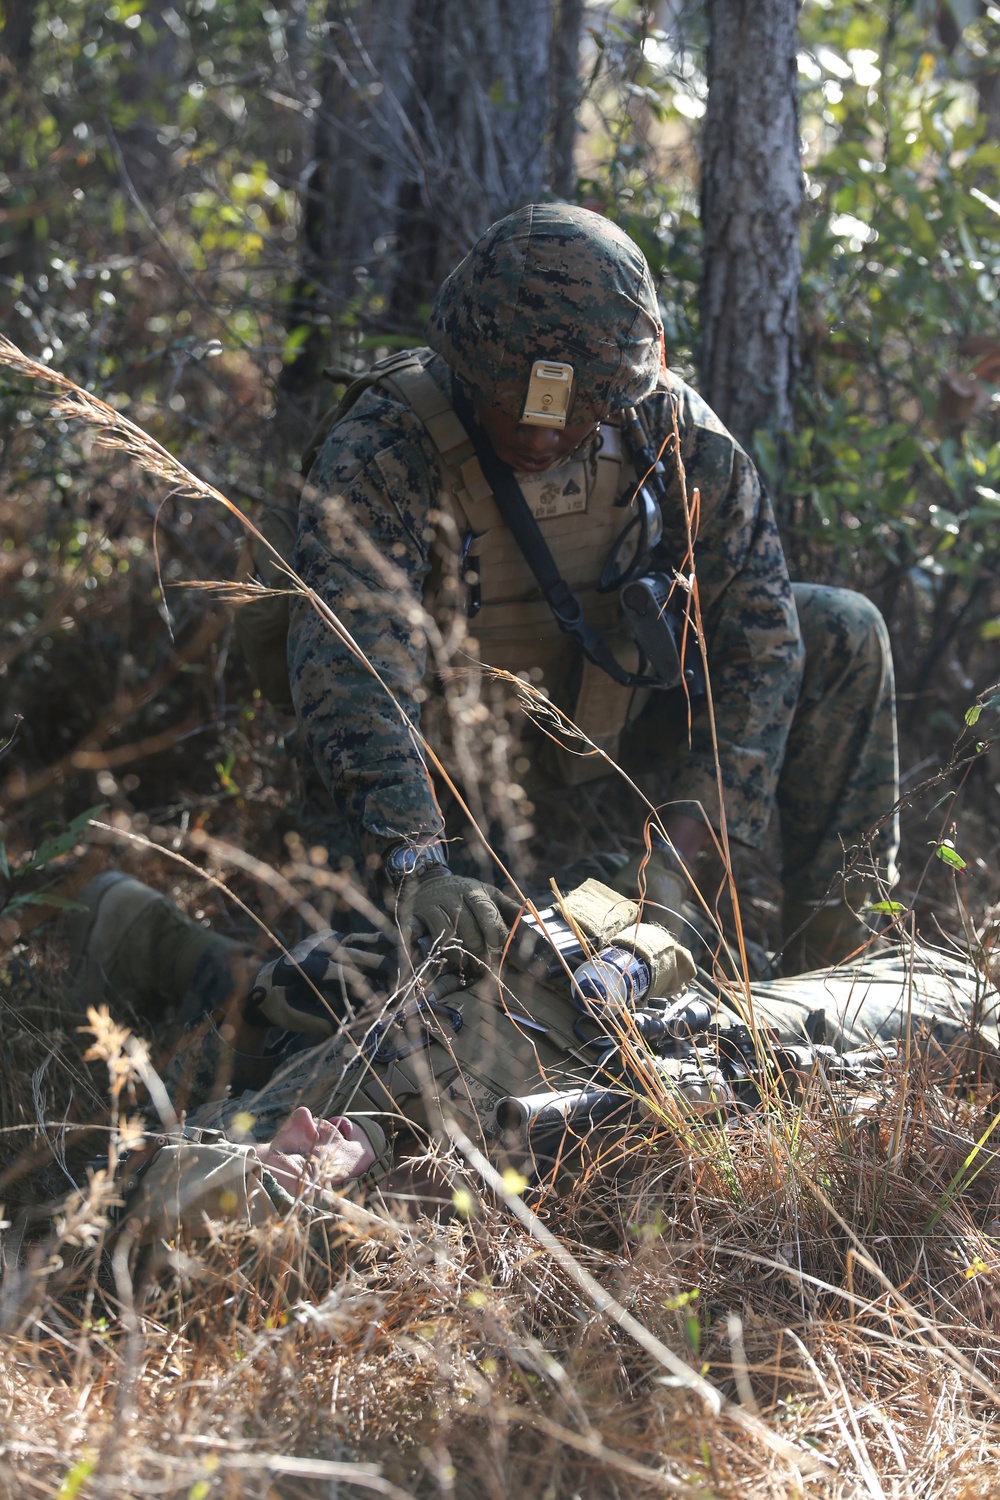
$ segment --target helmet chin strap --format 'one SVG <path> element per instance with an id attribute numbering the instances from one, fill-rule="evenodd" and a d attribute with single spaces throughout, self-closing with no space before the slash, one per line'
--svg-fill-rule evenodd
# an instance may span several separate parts
<path id="1" fill-rule="evenodd" d="M 600 436 L 601 423 L 597 422 L 594 426 L 569 454 L 559 462 L 564 463 L 586 457 L 591 446 Z"/>

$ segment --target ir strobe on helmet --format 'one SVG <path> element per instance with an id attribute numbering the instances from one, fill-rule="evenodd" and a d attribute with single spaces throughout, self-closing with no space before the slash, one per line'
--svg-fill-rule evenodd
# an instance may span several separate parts
<path id="1" fill-rule="evenodd" d="M 519 421 L 533 420 L 528 386 L 539 362 L 573 368 L 572 392 L 562 422 L 573 425 L 595 422 L 652 394 L 664 368 L 663 332 L 652 278 L 641 250 L 622 230 L 596 213 L 568 204 L 529 205 L 492 225 L 440 287 L 428 324 L 428 342 L 456 373 L 479 403 Z"/>

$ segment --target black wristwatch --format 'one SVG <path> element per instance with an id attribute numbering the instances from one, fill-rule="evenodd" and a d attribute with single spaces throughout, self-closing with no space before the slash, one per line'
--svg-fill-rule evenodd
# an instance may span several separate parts
<path id="1" fill-rule="evenodd" d="M 404 879 L 413 875 L 420 875 L 436 867 L 448 869 L 448 862 L 441 842 L 435 841 L 419 844 L 402 841 L 391 847 L 384 857 L 383 868 L 391 887 L 398 890 Z"/>

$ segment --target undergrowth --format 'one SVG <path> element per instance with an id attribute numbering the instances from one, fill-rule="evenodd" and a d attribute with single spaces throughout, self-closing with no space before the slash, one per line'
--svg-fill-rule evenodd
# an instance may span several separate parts
<path id="1" fill-rule="evenodd" d="M 33 969 L 8 971 L 3 993 L 9 1062 L 2 1098 L 5 1209 L 0 1492 L 12 1496 L 323 1496 L 345 1494 L 493 1496 L 983 1495 L 1000 1488 L 1000 1446 L 997 1442 L 1000 1158 L 988 1145 L 996 1105 L 921 1066 L 889 1076 L 860 1118 L 832 1112 L 818 1092 L 727 1131 L 657 1129 L 612 1143 L 564 1190 L 528 1197 L 539 1222 L 620 1305 L 722 1396 L 719 1415 L 594 1305 L 562 1262 L 482 1184 L 430 1215 L 389 1196 L 370 1219 L 311 1229 L 294 1216 L 251 1232 L 218 1227 L 209 1239 L 180 1241 L 160 1256 L 116 1242 L 107 1166 L 109 1070 L 119 1080 L 121 1113 L 131 1114 L 124 1034 L 113 1027 L 80 1033 L 63 985 L 65 953 L 55 938 L 37 941 Z"/>

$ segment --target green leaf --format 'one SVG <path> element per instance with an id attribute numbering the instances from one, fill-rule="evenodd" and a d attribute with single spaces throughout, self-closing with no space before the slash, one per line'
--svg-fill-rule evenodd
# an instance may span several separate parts
<path id="1" fill-rule="evenodd" d="M 878 914 L 897 915 L 907 910 L 903 904 L 889 900 L 885 900 L 869 904 L 865 909 L 869 912 Z"/>
<path id="2" fill-rule="evenodd" d="M 974 726 L 978 721 L 981 715 L 983 705 L 977 704 L 968 709 L 964 717 L 965 724 L 970 727 Z"/>
<path id="3" fill-rule="evenodd" d="M 290 363 L 303 347 L 309 335 L 309 325 L 301 324 L 292 329 L 287 336 L 282 346 L 282 358 L 286 363 Z"/>
<path id="4" fill-rule="evenodd" d="M 55 1496 L 55 1500 L 74 1500 L 86 1480 L 94 1473 L 96 1466 L 96 1458 L 89 1454 L 80 1459 L 65 1475 Z"/>
<path id="5" fill-rule="evenodd" d="M 89 808 L 75 817 L 68 826 L 68 832 L 78 835 L 96 816 L 105 812 L 107 804 L 98 804 Z"/>
<path id="6" fill-rule="evenodd" d="M 43 842 L 22 867 L 20 873 L 38 869 L 72 849 L 78 840 L 68 829 L 61 834 Z"/>
<path id="7" fill-rule="evenodd" d="M 950 867 L 958 871 L 963 870 L 967 867 L 967 863 L 955 849 L 951 841 L 945 840 L 935 848 L 935 854 L 939 859 Z"/>
<path id="8" fill-rule="evenodd" d="M 34 892 L 17 895 L 11 900 L 4 909 L 8 912 L 18 907 L 29 905 L 49 906 L 60 910 L 79 911 L 84 912 L 90 909 L 85 904 L 68 898 L 55 895 L 50 895 L 44 892 Z"/>
<path id="9" fill-rule="evenodd" d="M 662 1304 L 665 1310 L 670 1311 L 678 1310 L 687 1306 L 699 1298 L 700 1288 L 695 1287 L 669 1298 Z"/>
<path id="10" fill-rule="evenodd" d="M 106 804 L 101 804 L 90 808 L 73 819 L 63 833 L 43 842 L 23 867 L 22 872 L 37 869 L 66 853 L 78 842 L 83 829 L 93 817 L 105 810 Z"/>
<path id="11" fill-rule="evenodd" d="M 699 1351 L 701 1334 L 699 1319 L 692 1315 L 684 1319 L 684 1325 L 687 1341 L 693 1354 L 697 1355 Z"/>

